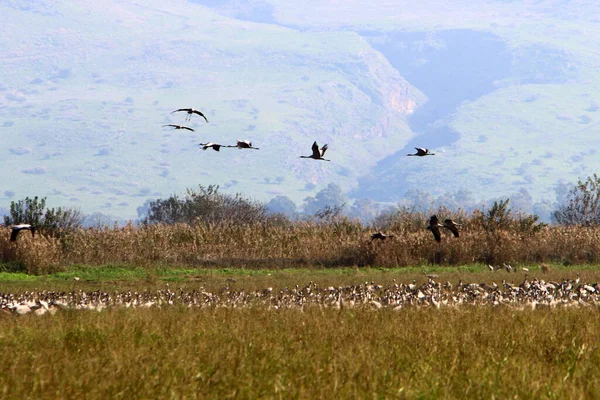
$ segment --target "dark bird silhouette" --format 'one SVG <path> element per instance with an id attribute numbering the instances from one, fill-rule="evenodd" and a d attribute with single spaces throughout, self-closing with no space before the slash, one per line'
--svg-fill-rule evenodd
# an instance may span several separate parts
<path id="1" fill-rule="evenodd" d="M 407 154 L 407 156 L 421 156 L 419 157 L 430 155 L 435 155 L 435 153 L 431 153 L 429 149 L 423 148 L 415 148 L 417 151 L 417 153 L 413 154 Z"/>
<path id="2" fill-rule="evenodd" d="M 394 235 L 390 234 L 385 234 L 381 232 L 376 232 L 371 235 L 371 242 L 373 242 L 375 240 L 384 240 L 389 237 L 390 238 L 394 237 Z"/>
<path id="3" fill-rule="evenodd" d="M 171 113 L 180 112 L 187 112 L 186 120 L 190 120 L 192 115 L 195 114 L 196 114 L 202 117 L 206 120 L 207 124 L 209 122 L 205 115 L 200 111 L 192 108 L 182 108 L 180 109 L 175 110 Z"/>
<path id="4" fill-rule="evenodd" d="M 446 219 L 443 226 L 451 231 L 454 236 L 455 237 L 459 237 L 459 232 L 458 227 L 462 226 L 461 225 L 456 223 L 451 219 Z"/>
<path id="5" fill-rule="evenodd" d="M 320 150 L 317 143 L 316 141 L 315 141 L 312 146 L 312 150 L 313 154 L 309 156 L 300 156 L 300 158 L 311 158 L 316 160 L 331 161 L 327 159 L 325 159 L 323 157 L 328 148 L 328 146 L 326 143 Z"/>
<path id="6" fill-rule="evenodd" d="M 441 224 L 440 225 L 438 219 L 436 215 L 430 216 L 430 220 L 427 229 L 433 232 L 434 237 L 437 242 L 441 242 L 441 233 L 439 228 L 445 226 Z"/>
<path id="7" fill-rule="evenodd" d="M 210 142 L 206 143 L 201 143 L 198 145 L 202 146 L 203 151 L 204 150 L 208 150 L 206 149 L 211 148 L 216 151 L 220 151 L 220 148 L 223 147 L 231 147 L 229 146 L 223 146 L 219 144 L 213 142 Z M 235 147 L 234 145 L 233 147 Z"/>
<path id="8" fill-rule="evenodd" d="M 36 236 L 35 235 L 36 227 L 29 224 L 21 224 L 17 225 L 13 225 L 10 240 L 15 242 L 20 231 L 25 230 L 30 230 L 32 233 L 32 237 Z"/>
<path id="9" fill-rule="evenodd" d="M 163 125 L 163 127 L 172 127 L 177 130 L 182 130 L 180 129 L 188 130 L 194 132 L 194 129 L 185 126 L 173 124 L 166 124 L 168 125 Z"/>
<path id="10" fill-rule="evenodd" d="M 236 147 L 239 149 L 254 149 L 258 150 L 260 148 L 253 147 L 251 142 L 247 140 L 237 140 L 237 144 L 234 146 L 226 146 L 229 147 Z"/>

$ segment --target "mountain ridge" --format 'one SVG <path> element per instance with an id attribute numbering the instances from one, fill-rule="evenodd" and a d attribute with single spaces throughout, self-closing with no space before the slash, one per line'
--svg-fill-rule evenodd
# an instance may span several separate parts
<path id="1" fill-rule="evenodd" d="M 337 9 L 329 1 L 312 5 L 310 12 L 287 0 L 239 2 L 239 11 L 229 2 L 212 2 L 214 8 L 179 0 L 167 3 L 153 0 L 142 3 L 110 0 L 98 2 L 9 1 L 0 7 L 8 22 L 0 28 L 4 54 L 0 59 L 0 132 L 10 139 L 0 142 L 0 153 L 5 155 L 0 173 L 0 201 L 37 195 L 49 196 L 49 204 L 75 206 L 88 213 L 99 211 L 132 218 L 144 200 L 183 192 L 188 187 L 213 184 L 265 201 L 282 194 L 298 202 L 334 181 L 354 197 L 396 202 L 409 190 L 424 187 L 435 196 L 469 187 L 481 199 L 504 196 L 525 187 L 536 200 L 552 198 L 557 182 L 573 182 L 600 169 L 594 152 L 599 143 L 597 125 L 598 85 L 596 45 L 584 39 L 598 31 L 581 1 L 566 2 L 560 13 L 544 1 L 522 6 L 486 1 L 478 9 L 458 0 L 447 3 L 432 0 L 413 7 L 402 1 L 377 1 L 366 14 L 355 1 Z M 471 61 L 463 56 L 468 45 L 492 36 L 506 47 L 480 61 L 482 70 L 509 61 L 502 76 L 486 78 L 490 90 L 475 97 L 464 95 L 438 115 L 430 108 L 445 101 L 443 91 L 432 91 L 436 86 L 463 89 L 475 75 L 451 71 Z M 163 124 L 183 122 L 183 116 L 170 114 L 173 109 L 190 106 L 204 110 L 210 122 L 191 120 L 195 134 L 163 130 Z M 250 139 L 261 150 L 255 154 L 241 151 L 201 152 L 197 143 L 214 140 L 233 145 L 237 139 Z M 329 166 L 297 158 L 309 153 L 313 141 L 329 144 Z M 416 146 L 435 148 L 436 156 L 426 160 L 405 158 L 405 151 Z M 467 32 L 465 38 L 451 39 L 456 29 Z M 264 24 L 233 17 L 260 18 Z M 394 63 L 399 54 L 411 63 Z M 475 55 L 486 43 L 468 50 Z M 392 44 L 385 51 L 378 44 Z M 414 125 L 419 114 L 424 121 Z"/>

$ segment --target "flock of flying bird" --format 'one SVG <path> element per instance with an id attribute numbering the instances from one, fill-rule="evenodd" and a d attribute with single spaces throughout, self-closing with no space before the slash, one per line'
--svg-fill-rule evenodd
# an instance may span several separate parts
<path id="1" fill-rule="evenodd" d="M 440 224 L 436 215 L 432 215 L 430 219 L 427 229 L 433 233 L 435 239 L 439 244 L 441 241 L 441 235 L 440 228 L 446 228 L 450 230 L 455 237 L 459 237 L 459 224 L 450 219 L 445 219 L 444 224 Z M 220 147 L 235 147 L 239 149 L 253 149 L 258 150 L 259 148 L 253 147 L 251 142 L 247 140 L 237 140 L 237 144 L 233 146 L 225 146 L 214 142 L 202 143 L 198 144 L 205 150 L 211 148 L 216 151 L 220 151 Z M 312 146 L 312 154 L 308 156 L 300 156 L 300 158 L 311 158 L 315 160 L 330 161 L 329 159 L 325 159 L 324 156 L 329 146 L 326 144 L 320 147 L 315 140 Z M 180 108 L 171 113 L 182 112 L 187 112 L 186 120 L 190 120 L 193 114 L 196 114 L 203 118 L 208 124 L 208 120 L 202 112 L 193 108 Z M 415 148 L 417 153 L 411 154 L 407 154 L 407 156 L 416 156 L 420 157 L 434 155 L 428 148 Z M 393 235 L 377 232 L 371 235 L 371 242 L 374 240 L 383 240 L 389 237 L 393 237 Z M 175 129 L 182 129 L 194 132 L 192 128 L 185 126 L 173 124 L 169 124 L 162 127 L 172 127 Z"/>
<path id="2" fill-rule="evenodd" d="M 216 151 L 220 151 L 221 147 L 227 148 L 250 149 L 259 150 L 259 148 L 253 147 L 251 142 L 247 140 L 237 140 L 237 145 L 222 145 L 214 142 L 202 143 L 199 144 L 202 148 L 204 150 L 211 148 Z M 186 119 L 188 122 L 194 114 L 198 115 L 203 118 L 207 123 L 209 122 L 206 116 L 199 110 L 192 108 L 183 108 L 172 111 L 172 113 L 181 112 L 187 112 Z M 194 129 L 186 126 L 175 124 L 167 124 L 162 127 L 171 127 L 177 130 L 187 130 L 192 132 L 196 131 Z"/>
<path id="3" fill-rule="evenodd" d="M 236 145 L 224 145 L 214 142 L 201 143 L 199 144 L 204 151 L 210 148 L 216 151 L 220 151 L 221 148 L 227 148 L 250 149 L 259 150 L 259 148 L 253 146 L 251 141 L 245 140 L 237 140 Z M 323 158 L 328 147 L 326 143 L 320 149 L 316 141 L 312 144 L 312 154 L 308 156 L 300 156 L 300 158 L 311 158 L 316 160 L 331 161 L 327 159 Z M 192 108 L 182 108 L 172 111 L 172 113 L 181 112 L 187 112 L 186 119 L 188 122 L 194 114 L 198 115 L 203 118 L 207 123 L 209 122 L 205 114 L 199 110 Z M 171 127 L 177 130 L 187 130 L 192 132 L 196 131 L 194 129 L 183 125 L 173 124 L 167 124 L 162 127 Z M 418 153 L 413 155 L 434 155 L 426 149 L 417 149 Z"/>
<path id="4" fill-rule="evenodd" d="M 430 219 L 427 229 L 432 232 L 436 241 L 441 243 L 441 235 L 440 228 L 446 228 L 450 230 L 455 237 L 459 237 L 459 224 L 450 219 L 446 219 L 442 225 L 435 214 Z M 201 148 L 204 150 L 211 148 L 216 151 L 220 151 L 220 147 L 259 150 L 259 148 L 253 146 L 251 142 L 247 140 L 237 140 L 237 145 L 222 145 L 214 142 L 200 143 Z M 312 144 L 312 154 L 307 156 L 300 156 L 300 158 L 311 158 L 315 160 L 330 161 L 329 159 L 325 159 L 324 156 L 328 148 L 327 143 L 320 148 L 316 141 Z M 36 228 L 28 223 L 12 226 L 11 241 L 16 241 L 18 235 L 21 230 L 30 230 L 34 237 Z M 192 108 L 182 108 L 172 111 L 172 114 L 178 112 L 187 112 L 186 121 L 190 121 L 192 116 L 195 114 L 203 118 L 208 123 L 207 117 L 199 110 Z M 416 148 L 416 154 L 407 154 L 407 156 L 422 156 L 436 155 L 426 148 Z M 374 240 L 383 240 L 394 235 L 377 232 L 371 235 L 371 242 Z M 162 127 L 171 127 L 177 130 L 186 130 L 194 132 L 193 128 L 182 125 L 174 124 L 167 124 Z"/>

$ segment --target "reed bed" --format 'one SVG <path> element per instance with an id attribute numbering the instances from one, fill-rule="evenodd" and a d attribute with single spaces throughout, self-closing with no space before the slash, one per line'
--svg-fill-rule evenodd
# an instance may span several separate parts
<path id="1" fill-rule="evenodd" d="M 0 233 L 0 253 L 5 263 L 11 263 L 32 274 L 50 273 L 70 264 L 98 265 L 113 264 L 127 264 L 135 266 L 182 265 L 197 267 L 229 267 L 256 268 L 360 266 L 394 267 L 430 264 L 459 265 L 474 263 L 497 264 L 539 263 L 544 262 L 571 264 L 600 262 L 600 228 L 582 227 L 545 226 L 525 217 L 494 218 L 478 213 L 459 217 L 462 224 L 460 238 L 455 238 L 444 229 L 441 243 L 435 242 L 426 227 L 427 214 L 404 215 L 389 222 L 386 232 L 395 236 L 384 241 L 371 241 L 370 235 L 375 228 L 346 219 L 324 222 L 294 222 L 239 224 L 234 222 L 135 226 L 74 230 L 57 238 L 46 235 L 20 235 L 16 242 L 10 242 L 8 228 Z"/>
<path id="2" fill-rule="evenodd" d="M 102 313 L 73 311 L 41 316 L 28 315 L 17 318 L 0 314 L 0 355 L 5 373 L 0 374 L 0 393 L 2 398 L 112 398 L 311 398 L 534 398 L 565 399 L 598 398 L 600 385 L 600 317 L 598 308 L 513 311 L 505 308 L 471 307 L 456 309 L 356 310 L 310 308 L 304 311 L 287 309 L 280 310 L 212 308 L 201 310 L 177 307 L 166 309 L 114 309 Z"/>

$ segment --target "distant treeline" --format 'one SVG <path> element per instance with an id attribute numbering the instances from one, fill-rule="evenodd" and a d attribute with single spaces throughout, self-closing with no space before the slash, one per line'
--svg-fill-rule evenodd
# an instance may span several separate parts
<path id="1" fill-rule="evenodd" d="M 17 241 L 11 243 L 9 228 L 0 237 L 0 248 L 4 269 L 40 274 L 59 270 L 69 264 L 101 265 L 106 264 L 125 264 L 141 266 L 183 265 L 202 268 L 211 267 L 277 268 L 290 267 L 372 266 L 391 267 L 420 265 L 434 263 L 445 265 L 556 262 L 568 264 L 600 262 L 600 211 L 598 205 L 600 178 L 595 175 L 573 187 L 569 202 L 556 211 L 557 224 L 551 226 L 541 222 L 537 216 L 511 211 L 509 199 L 494 202 L 493 206 L 471 211 L 455 211 L 442 207 L 426 211 L 418 211 L 402 208 L 381 216 L 369 225 L 348 217 L 335 207 L 322 209 L 309 219 L 291 219 L 281 214 L 269 213 L 265 204 L 247 199 L 240 195 L 223 195 L 214 187 L 189 190 L 184 197 L 175 196 L 150 202 L 146 218 L 136 225 L 83 228 L 72 222 L 75 216 L 68 210 L 43 208 L 45 202 L 36 198 L 13 203 L 5 224 L 24 222 L 38 224 L 40 236 L 20 235 Z M 460 238 L 455 238 L 445 231 L 441 243 L 436 242 L 426 228 L 430 214 L 436 213 L 441 220 L 449 216 L 462 224 Z M 372 241 L 370 236 L 376 229 L 391 233 L 395 237 L 382 241 Z"/>

